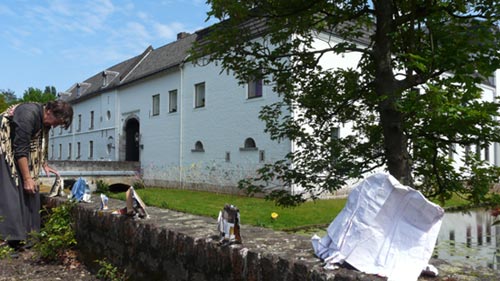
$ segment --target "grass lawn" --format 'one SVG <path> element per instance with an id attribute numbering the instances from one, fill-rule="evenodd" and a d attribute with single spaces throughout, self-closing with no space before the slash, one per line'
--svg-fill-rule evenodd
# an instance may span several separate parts
<path id="1" fill-rule="evenodd" d="M 319 200 L 315 202 L 307 202 L 295 208 L 283 208 L 275 206 L 273 202 L 258 198 L 246 197 L 198 191 L 152 188 L 136 190 L 146 205 L 160 207 L 193 214 L 217 218 L 219 211 L 223 208 L 226 203 L 234 205 L 238 207 L 240 211 L 241 223 L 246 224 L 271 228 L 277 230 L 295 230 L 303 228 L 315 227 L 326 228 L 345 205 L 346 199 Z M 118 199 L 125 200 L 125 193 L 115 193 L 108 196 Z M 278 218 L 274 220 L 270 216 L 274 212 L 278 213 Z"/>
<path id="2" fill-rule="evenodd" d="M 275 206 L 274 202 L 259 198 L 239 196 L 209 192 L 185 190 L 156 188 L 136 189 L 147 206 L 152 206 L 209 217 L 217 218 L 219 211 L 223 208 L 226 203 L 237 206 L 240 210 L 241 222 L 243 224 L 259 226 L 277 230 L 292 231 L 300 234 L 301 232 L 313 230 L 326 231 L 326 227 L 330 224 L 346 204 L 346 199 L 336 199 L 320 200 L 313 202 L 306 202 L 298 207 L 290 208 L 284 208 Z M 455 195 L 449 200 L 445 202 L 444 208 L 454 208 L 467 206 L 467 201 Z M 113 198 L 125 200 L 125 192 L 121 193 L 112 193 L 108 195 Z M 278 218 L 274 220 L 270 217 L 273 212 L 278 213 Z M 440 203 L 436 201 L 434 202 L 439 205 Z"/>

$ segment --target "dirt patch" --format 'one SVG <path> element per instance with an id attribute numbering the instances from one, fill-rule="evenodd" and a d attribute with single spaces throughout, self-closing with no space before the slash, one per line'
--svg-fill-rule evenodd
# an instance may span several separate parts
<path id="1" fill-rule="evenodd" d="M 10 258 L 0 259 L 0 281 L 12 281 L 16 280 L 31 281 L 35 280 L 40 281 L 68 280 L 75 281 L 90 281 L 99 280 L 96 276 L 89 271 L 85 266 L 76 259 L 76 253 L 72 252 L 68 252 L 64 258 L 63 256 L 60 264 L 56 264 L 46 263 L 35 258 L 33 250 L 26 250 L 19 253 L 19 258 Z"/>

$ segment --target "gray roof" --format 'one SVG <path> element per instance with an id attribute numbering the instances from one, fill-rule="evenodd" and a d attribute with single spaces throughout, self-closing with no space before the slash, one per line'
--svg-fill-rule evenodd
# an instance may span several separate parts
<path id="1" fill-rule="evenodd" d="M 188 55 L 188 52 L 196 38 L 196 34 L 191 34 L 172 43 L 163 46 L 149 53 L 139 65 L 127 76 L 125 80 L 121 81 L 122 84 L 127 84 L 169 69 L 178 66 L 185 60 Z"/>
<path id="2" fill-rule="evenodd" d="M 93 96 L 134 82 L 180 65 L 186 59 L 188 52 L 196 38 L 196 34 L 191 34 L 181 33 L 178 40 L 154 50 L 150 45 L 141 55 L 139 55 L 119 63 L 105 70 L 100 72 L 80 83 L 76 83 L 69 89 L 65 93 L 61 93 L 64 100 L 71 102 L 75 102 L 89 98 Z"/>

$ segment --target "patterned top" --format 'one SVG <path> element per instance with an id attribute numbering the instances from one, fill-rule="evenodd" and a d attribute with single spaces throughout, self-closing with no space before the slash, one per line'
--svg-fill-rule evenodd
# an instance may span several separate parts
<path id="1" fill-rule="evenodd" d="M 11 176 L 15 181 L 19 185 L 19 178 L 16 166 L 16 160 L 22 157 L 27 157 L 31 176 L 36 182 L 39 177 L 40 169 L 47 159 L 48 153 L 48 133 L 50 128 L 43 127 L 43 115 L 44 109 L 43 105 L 35 103 L 24 103 L 11 106 L 1 114 L 0 137 L 0 153 L 3 153 L 8 166 L 11 172 Z"/>

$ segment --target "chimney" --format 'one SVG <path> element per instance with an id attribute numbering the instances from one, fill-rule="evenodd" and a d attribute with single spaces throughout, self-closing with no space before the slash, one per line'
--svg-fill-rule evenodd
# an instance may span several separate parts
<path id="1" fill-rule="evenodd" d="M 190 35 L 190 33 L 186 32 L 181 32 L 177 34 L 177 40 L 183 39 Z"/>

